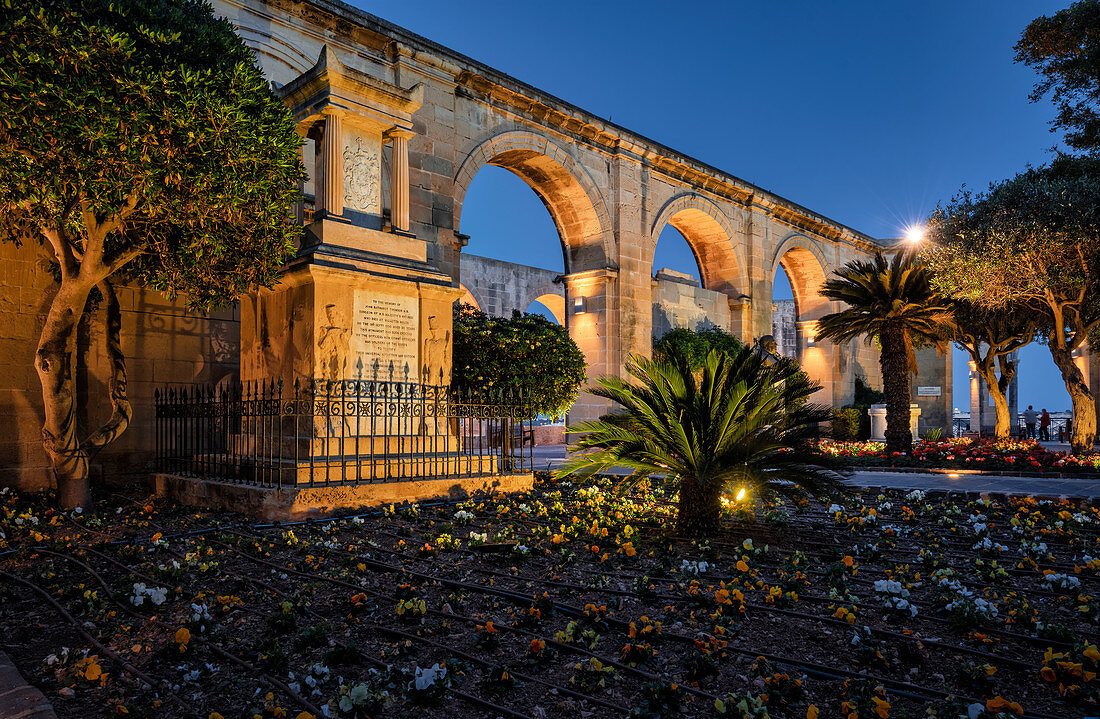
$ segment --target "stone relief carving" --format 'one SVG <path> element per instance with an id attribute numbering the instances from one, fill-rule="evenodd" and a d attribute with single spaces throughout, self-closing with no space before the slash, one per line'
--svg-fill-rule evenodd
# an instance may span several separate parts
<path id="1" fill-rule="evenodd" d="M 361 212 L 378 212 L 377 203 L 380 196 L 380 167 L 378 154 L 369 148 L 364 148 L 362 138 L 356 137 L 354 143 L 354 148 L 349 144 L 343 151 L 345 206 Z"/>
<path id="2" fill-rule="evenodd" d="M 345 379 L 347 359 L 349 348 L 349 336 L 350 332 L 346 322 L 334 304 L 329 304 L 325 306 L 326 324 L 320 328 L 321 332 L 318 342 L 321 379 L 336 381 Z"/>
<path id="3" fill-rule="evenodd" d="M 450 357 L 452 342 L 450 330 L 440 330 L 435 314 L 428 317 L 429 336 L 424 343 L 424 352 L 425 356 L 424 371 L 428 376 L 428 383 L 446 383 L 449 379 L 447 372 L 450 366 Z M 441 381 L 441 371 L 443 376 Z"/>

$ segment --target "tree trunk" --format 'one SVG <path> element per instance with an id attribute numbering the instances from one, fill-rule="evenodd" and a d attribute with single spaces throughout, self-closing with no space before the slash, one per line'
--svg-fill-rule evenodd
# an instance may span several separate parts
<path id="1" fill-rule="evenodd" d="M 994 403 L 996 412 L 994 434 L 996 439 L 1001 440 L 1011 438 L 1011 417 L 1007 397 L 993 367 L 988 365 L 978 365 L 977 371 L 985 383 L 990 396 Z"/>
<path id="2" fill-rule="evenodd" d="M 680 478 L 678 513 L 676 528 L 677 534 L 685 537 L 696 538 L 712 536 L 717 532 L 720 509 L 721 488 L 702 483 L 693 478 Z"/>
<path id="3" fill-rule="evenodd" d="M 57 485 L 59 504 L 63 509 L 90 508 L 90 495 L 88 485 L 88 458 L 76 437 L 77 423 L 74 360 L 76 347 L 77 327 L 86 306 L 91 287 L 64 279 L 50 306 L 36 351 L 35 366 L 40 379 L 44 404 L 43 445 L 51 464 Z"/>
<path id="4" fill-rule="evenodd" d="M 887 409 L 885 437 L 887 457 L 896 452 L 909 453 L 912 449 L 912 436 L 910 415 L 911 393 L 909 375 L 910 371 L 905 333 L 903 328 L 887 327 L 880 336 L 881 347 L 880 364 Z"/>
<path id="5" fill-rule="evenodd" d="M 1069 349 L 1053 341 L 1048 345 L 1053 359 L 1060 370 L 1072 402 L 1073 430 L 1070 440 L 1073 454 L 1083 454 L 1092 452 L 1096 436 L 1096 423 L 1095 402 L 1082 372 L 1075 362 Z"/>

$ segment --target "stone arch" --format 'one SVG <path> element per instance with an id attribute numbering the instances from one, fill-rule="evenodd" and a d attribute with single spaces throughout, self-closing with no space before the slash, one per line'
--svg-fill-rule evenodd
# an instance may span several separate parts
<path id="1" fill-rule="evenodd" d="M 775 274 L 781 267 L 787 274 L 794 296 L 797 319 L 802 322 L 819 318 L 830 311 L 830 301 L 820 294 L 820 286 L 825 281 L 828 264 L 820 247 L 810 239 L 800 234 L 792 234 L 781 242 L 774 253 L 771 261 L 769 279 L 774 278 Z"/>
<path id="2" fill-rule="evenodd" d="M 746 285 L 744 274 L 746 266 L 743 253 L 729 219 L 715 203 L 696 193 L 690 192 L 677 195 L 668 201 L 657 214 L 650 231 L 652 242 L 650 253 L 651 272 L 657 241 L 666 224 L 671 225 L 683 235 L 694 255 L 701 274 L 700 280 L 703 288 L 722 292 L 735 298 Z"/>
<path id="3" fill-rule="evenodd" d="M 566 304 L 563 289 L 559 286 L 542 286 L 535 289 L 528 294 L 529 298 L 524 310 L 534 302 L 539 302 L 549 309 L 554 316 L 559 325 L 564 327 L 566 323 Z"/>
<path id="4" fill-rule="evenodd" d="M 464 304 L 471 304 L 479 310 L 483 310 L 485 305 L 483 301 L 478 296 L 475 291 L 460 282 L 459 287 L 463 294 L 457 301 Z"/>
<path id="5" fill-rule="evenodd" d="M 316 56 L 310 57 L 297 47 L 277 36 L 255 28 L 237 27 L 243 41 L 255 54 L 257 63 L 263 69 L 266 79 L 282 85 L 294 79 L 314 66 L 317 61 Z"/>
<path id="6" fill-rule="evenodd" d="M 507 130 L 491 137 L 474 148 L 461 163 L 454 180 L 454 232 L 459 232 L 463 199 L 478 170 L 485 165 L 494 165 L 508 170 L 528 184 L 544 204 L 552 217 L 562 243 L 566 273 L 609 267 L 614 256 L 610 232 L 611 222 L 603 198 L 588 173 L 562 148 L 546 137 L 527 130 Z"/>

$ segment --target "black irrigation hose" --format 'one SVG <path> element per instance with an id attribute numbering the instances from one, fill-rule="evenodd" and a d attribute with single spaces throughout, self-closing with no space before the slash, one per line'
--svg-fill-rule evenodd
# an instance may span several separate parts
<path id="1" fill-rule="evenodd" d="M 770 661 L 807 670 L 811 669 L 822 675 L 828 675 L 835 679 L 869 679 L 892 689 L 910 693 L 913 697 L 922 701 L 941 700 L 949 696 L 947 692 L 928 688 L 898 680 L 836 668 L 828 668 L 813 662 L 729 646 L 729 649 L 742 655 L 755 657 L 762 656 Z M 390 572 L 401 573 L 427 581 L 435 582 L 456 588 L 503 597 L 519 603 L 529 603 L 530 599 L 523 595 L 495 588 L 434 577 L 371 559 L 360 557 L 362 562 Z M 565 614 L 575 616 L 583 616 L 583 611 L 570 605 L 552 601 L 554 608 Z M 694 645 L 694 638 L 672 632 L 662 633 L 662 637 Z M 1061 719 L 1057 716 L 1043 713 L 1024 714 L 1027 719 Z M 608 617 L 606 621 L 624 630 L 627 626 L 626 622 Z M 977 702 L 976 698 L 963 696 L 963 700 Z"/>
<path id="2" fill-rule="evenodd" d="M 1056 646 L 1064 649 L 1073 645 L 1068 642 L 1028 635 L 997 628 L 984 629 L 983 632 L 1012 639 L 1023 643 L 1041 647 Z M 549 579 L 533 579 L 527 576 L 515 576 L 484 569 L 476 568 L 479 573 L 537 582 L 545 584 L 553 583 L 586 591 L 595 591 L 623 595 L 632 595 L 632 593 L 604 588 L 597 589 L 580 585 L 572 585 Z M 834 604 L 842 604 L 868 609 L 882 610 L 882 607 L 858 601 L 853 602 L 810 595 L 800 595 L 800 600 L 819 603 Z M 638 579 L 642 574 L 623 575 L 622 573 L 602 572 L 576 567 L 576 571 L 604 576 L 613 576 L 624 579 Z M 936 624 L 949 625 L 950 620 L 924 612 L 922 619 Z M 979 650 L 939 643 L 946 648 L 979 655 L 987 655 Z M 698 578 L 714 582 L 733 581 L 734 577 L 716 577 L 712 575 L 702 575 Z M 377 550 L 404 558 L 409 558 L 400 552 L 375 545 Z M 686 598 L 669 595 L 658 595 L 661 599 L 684 602 Z M 913 601 L 914 605 L 925 608 L 931 607 L 928 603 Z M 405 539 L 396 533 L 380 532 L 399 539 Z M 853 579 L 859 583 L 870 584 L 869 580 Z M 1003 657 L 1006 662 L 1020 661 L 1010 657 Z M 1082 631 L 1085 636 L 1093 637 L 1094 633 Z M 937 640 L 922 640 L 936 645 Z M 872 632 L 883 632 L 889 630 L 880 630 L 872 628 Z M 771 566 L 782 566 L 777 563 L 770 563 Z M 833 618 L 819 618 L 828 621 Z M 652 578 L 657 581 L 665 578 Z M 422 559 L 417 556 L 411 559 Z M 807 570 L 811 574 L 815 573 L 811 570 Z"/>
<path id="3" fill-rule="evenodd" d="M 72 625 L 77 632 L 90 644 L 120 666 L 128 673 L 139 679 L 146 685 L 152 688 L 157 688 L 158 682 L 136 668 L 108 647 L 97 640 L 84 629 L 85 623 L 78 622 L 46 591 L 32 582 L 0 570 L 0 575 L 25 586 L 42 596 L 53 609 Z M 173 699 L 186 713 L 192 716 L 198 716 L 197 712 L 181 698 L 173 693 L 168 692 L 169 697 Z"/>
<path id="4" fill-rule="evenodd" d="M 223 658 L 252 672 L 266 683 L 281 691 L 307 711 L 313 713 L 315 717 L 321 716 L 320 710 L 284 683 L 264 672 L 257 669 L 244 660 L 199 636 L 192 636 L 193 641 L 209 649 Z M 76 563 L 94 576 L 104 588 L 110 600 L 130 615 L 163 631 L 173 632 L 173 628 L 165 623 L 153 620 L 132 609 L 117 599 L 115 594 L 103 578 L 88 565 L 75 558 L 64 554 L 50 551 L 50 553 Z"/>

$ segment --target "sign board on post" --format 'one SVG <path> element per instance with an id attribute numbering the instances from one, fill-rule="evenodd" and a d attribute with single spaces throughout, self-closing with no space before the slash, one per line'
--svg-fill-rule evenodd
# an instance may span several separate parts
<path id="1" fill-rule="evenodd" d="M 941 396 L 942 392 L 942 386 L 917 386 L 917 397 L 924 397 Z"/>

